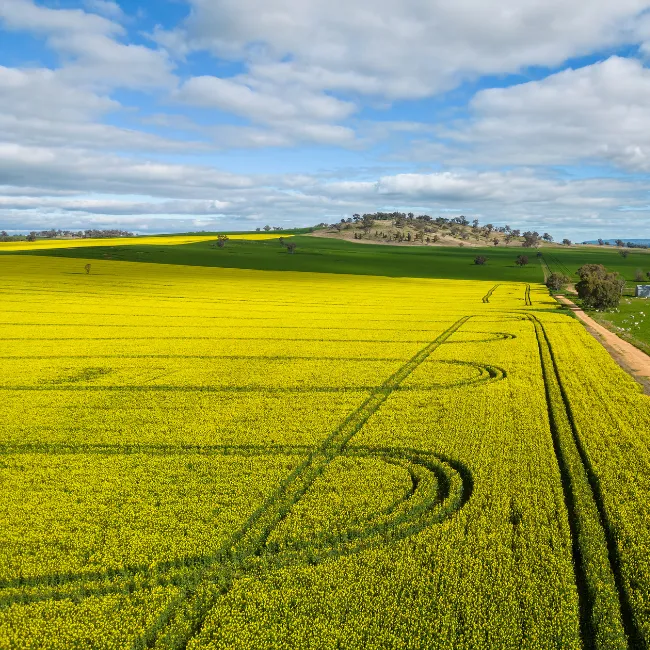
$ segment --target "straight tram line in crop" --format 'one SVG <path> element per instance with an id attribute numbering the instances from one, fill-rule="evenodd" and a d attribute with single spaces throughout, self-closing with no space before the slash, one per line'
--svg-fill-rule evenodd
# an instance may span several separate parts
<path id="1" fill-rule="evenodd" d="M 580 603 L 580 614 L 583 643 L 588 650 L 605 650 L 611 648 L 646 648 L 634 619 L 620 571 L 615 538 L 608 522 L 597 480 L 593 473 L 578 433 L 554 354 L 545 327 L 535 315 L 529 314 L 535 330 L 546 393 L 547 404 L 554 448 L 558 463 L 571 532 L 575 573 Z"/>
<path id="2" fill-rule="evenodd" d="M 492 287 L 482 299 L 482 302 L 487 304 L 492 294 L 500 285 L 501 284 L 497 284 Z"/>

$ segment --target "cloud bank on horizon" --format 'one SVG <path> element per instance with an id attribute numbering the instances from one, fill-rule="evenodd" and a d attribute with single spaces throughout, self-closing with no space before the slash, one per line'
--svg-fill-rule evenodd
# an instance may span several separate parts
<path id="1" fill-rule="evenodd" d="M 450 213 L 576 239 L 647 236 L 650 223 L 650 0 L 416 0 L 85 0 L 1 0 L 0 13 L 0 230 L 121 226 L 140 231 L 252 229 L 268 223 L 287 227 L 337 221 L 356 212 L 400 210 L 437 215 Z"/>

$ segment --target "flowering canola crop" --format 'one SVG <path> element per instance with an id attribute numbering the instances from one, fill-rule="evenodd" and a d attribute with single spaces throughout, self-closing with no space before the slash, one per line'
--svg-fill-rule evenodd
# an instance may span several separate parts
<path id="1" fill-rule="evenodd" d="M 82 260 L 3 256 L 0 320 L 0 648 L 637 648 L 650 644 L 649 401 L 577 322 L 559 313 L 542 285 L 253 271 L 93 261 L 93 274 L 84 274 Z"/>
<path id="2" fill-rule="evenodd" d="M 107 238 L 59 239 L 39 239 L 33 242 L 25 241 L 18 241 L 0 242 L 0 252 L 58 249 L 63 248 L 78 248 L 99 246 L 104 247 L 119 246 L 156 245 L 169 246 L 215 241 L 216 235 L 164 235 L 162 236 L 147 236 Z M 275 239 L 281 236 L 288 237 L 293 235 L 281 235 L 277 233 L 256 233 L 242 234 L 234 233 L 227 236 L 230 240 L 251 240 L 255 241 Z"/>

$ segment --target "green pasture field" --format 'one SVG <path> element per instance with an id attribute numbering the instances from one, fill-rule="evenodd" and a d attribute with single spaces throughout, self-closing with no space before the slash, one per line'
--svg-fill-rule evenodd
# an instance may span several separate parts
<path id="1" fill-rule="evenodd" d="M 631 342 L 650 355 L 650 300 L 642 298 L 623 298 L 618 309 L 606 312 L 595 314 L 596 319 L 607 325 L 620 336 Z"/>
<path id="2" fill-rule="evenodd" d="M 650 252 L 643 249 L 630 249 L 628 256 L 624 258 L 615 247 L 554 248 L 542 248 L 543 258 L 551 272 L 558 272 L 563 273 L 577 281 L 575 273 L 578 268 L 585 264 L 602 264 L 611 271 L 618 272 L 630 284 L 634 284 L 637 270 L 641 270 L 645 275 L 650 269 Z"/>

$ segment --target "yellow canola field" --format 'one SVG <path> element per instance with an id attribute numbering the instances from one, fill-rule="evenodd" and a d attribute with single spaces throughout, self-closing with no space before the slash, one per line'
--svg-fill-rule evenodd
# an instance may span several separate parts
<path id="1" fill-rule="evenodd" d="M 197 243 L 216 240 L 217 235 L 169 235 L 165 236 L 143 236 L 112 238 L 62 239 L 40 239 L 33 242 L 21 241 L 0 242 L 0 252 L 59 249 L 57 248 L 79 248 L 97 246 L 107 247 L 118 246 L 151 245 L 179 245 Z M 228 238 L 234 240 L 246 240 L 257 241 L 290 237 L 294 235 L 276 233 L 227 234 Z"/>
<path id="2" fill-rule="evenodd" d="M 482 648 L 624 648 L 648 645 L 650 588 L 648 500 L 650 403 L 578 322 L 560 313 L 542 285 L 255 271 L 98 261 L 91 276 L 79 272 L 83 260 L 1 255 L 0 322 L 0 648 L 8 648 Z"/>

